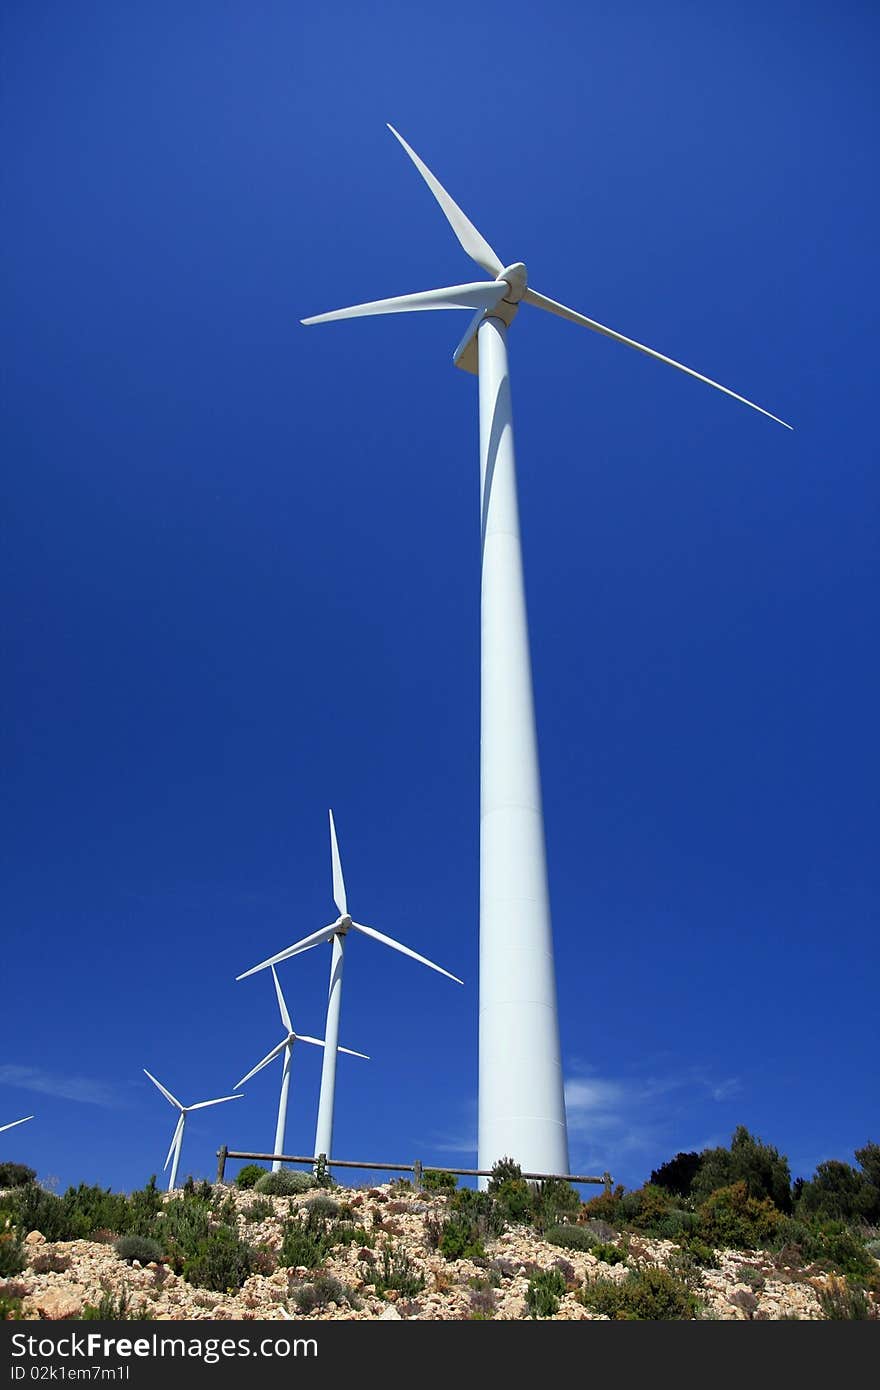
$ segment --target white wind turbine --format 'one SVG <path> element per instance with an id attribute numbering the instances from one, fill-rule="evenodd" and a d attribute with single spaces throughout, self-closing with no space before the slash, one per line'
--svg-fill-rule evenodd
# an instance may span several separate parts
<path id="1" fill-rule="evenodd" d="M 337 920 L 238 976 L 240 980 L 327 941 L 332 941 L 330 976 L 321 1084 L 314 1154 L 331 1157 L 337 1052 L 347 1050 L 339 1048 L 338 1042 L 346 935 L 351 931 L 368 936 L 410 957 L 460 984 L 461 980 L 421 955 L 373 928 L 354 921 L 349 914 L 332 809 L 329 814 L 331 843 L 333 898 L 340 915 Z"/>
<path id="2" fill-rule="evenodd" d="M 0 1132 L 3 1132 L 34 1118 L 34 1116 L 32 1115 L 0 1126 Z"/>
<path id="3" fill-rule="evenodd" d="M 167 1169 L 173 1158 L 168 1187 L 169 1193 L 175 1187 L 187 1113 L 231 1100 L 244 1098 L 240 1095 L 232 1095 L 197 1103 L 186 1107 L 164 1087 L 145 1067 L 144 1072 L 163 1095 L 180 1113 L 163 1169 Z"/>
<path id="4" fill-rule="evenodd" d="M 453 357 L 455 365 L 479 376 L 482 574 L 481 579 L 481 741 L 479 1107 L 478 1138 L 479 1168 L 488 1168 L 502 1156 L 512 1155 L 526 1170 L 562 1174 L 569 1170 L 542 807 L 521 552 L 506 334 L 522 302 L 584 326 L 688 374 L 784 425 L 784 421 L 702 374 L 529 288 L 525 264 L 504 264 L 405 139 L 389 126 L 431 190 L 465 252 L 493 279 L 371 302 L 301 320 L 306 324 L 386 313 L 465 308 L 476 311 Z"/>
<path id="5" fill-rule="evenodd" d="M 283 1026 L 286 1030 L 285 1037 L 249 1072 L 236 1084 L 236 1088 L 243 1085 L 283 1052 L 284 1056 L 278 1113 L 273 1154 L 283 1154 L 293 1046 L 297 1041 L 325 1048 L 325 1041 L 296 1033 L 293 1027 L 274 964 L 271 969 Z M 337 1051 L 369 1060 L 367 1055 L 339 1046 Z M 271 1171 L 278 1171 L 281 1167 L 281 1159 L 274 1159 Z"/>

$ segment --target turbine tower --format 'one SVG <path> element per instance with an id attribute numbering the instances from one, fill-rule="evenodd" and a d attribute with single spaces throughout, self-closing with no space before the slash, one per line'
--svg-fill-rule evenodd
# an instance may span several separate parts
<path id="1" fill-rule="evenodd" d="M 525 264 L 505 265 L 407 142 L 389 126 L 432 192 L 465 252 L 493 279 L 376 301 L 304 319 L 304 325 L 385 313 L 465 308 L 476 311 L 453 357 L 455 365 L 479 376 L 481 547 L 481 733 L 478 1167 L 486 1169 L 503 1156 L 511 1156 L 526 1170 L 559 1174 L 568 1172 L 568 1151 L 542 806 L 520 538 L 506 333 L 523 302 L 577 323 L 686 373 L 783 424 L 787 423 L 704 375 L 529 288 Z"/>
<path id="2" fill-rule="evenodd" d="M 461 980 L 414 951 L 373 928 L 354 921 L 348 912 L 346 894 L 332 810 L 329 814 L 331 846 L 333 898 L 339 914 L 338 920 L 237 976 L 240 980 L 327 941 L 332 941 L 332 949 L 323 1063 L 314 1155 L 331 1157 L 334 1109 L 337 1053 L 341 1050 L 338 1043 L 346 937 L 350 931 L 368 936 L 408 956 L 460 984 Z"/>
<path id="3" fill-rule="evenodd" d="M 197 1103 L 189 1106 L 184 1106 L 144 1067 L 144 1072 L 162 1094 L 180 1113 L 163 1169 L 166 1170 L 173 1157 L 168 1187 L 169 1192 L 175 1188 L 186 1119 L 189 1112 L 239 1098 L 244 1098 L 240 1095 L 232 1095 Z"/>
<path id="4" fill-rule="evenodd" d="M 291 1020 L 274 965 L 271 968 L 282 1022 L 287 1032 L 279 1044 L 236 1084 L 236 1089 L 243 1085 L 283 1052 L 284 1056 L 281 1087 L 273 1153 L 277 1155 L 284 1152 L 286 1121 L 293 1047 L 297 1041 L 325 1048 L 325 1041 L 294 1032 Z M 338 1051 L 368 1060 L 367 1055 L 339 1046 Z M 272 1171 L 279 1171 L 282 1165 L 280 1159 L 276 1158 L 272 1164 Z"/>

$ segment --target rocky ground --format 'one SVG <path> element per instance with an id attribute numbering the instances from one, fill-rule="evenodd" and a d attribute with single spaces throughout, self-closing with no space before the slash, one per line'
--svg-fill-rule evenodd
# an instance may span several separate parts
<path id="1" fill-rule="evenodd" d="M 526 1301 L 529 1278 L 539 1269 L 560 1268 L 568 1286 L 555 1315 L 558 1319 L 589 1320 L 601 1317 L 579 1303 L 575 1294 L 585 1283 L 600 1278 L 621 1281 L 634 1266 L 665 1266 L 678 1248 L 668 1241 L 630 1236 L 626 1264 L 604 1264 L 589 1254 L 549 1244 L 524 1227 L 514 1228 L 485 1243 L 485 1259 L 446 1260 L 426 1242 L 426 1218 L 447 1216 L 447 1197 L 400 1191 L 389 1185 L 368 1189 L 337 1189 L 333 1196 L 353 1207 L 352 1220 L 372 1233 L 373 1249 L 349 1245 L 334 1249 L 321 1268 L 351 1290 L 351 1295 L 307 1313 L 308 1319 L 460 1320 L 479 1315 L 514 1321 L 529 1316 Z M 85 1304 L 95 1305 L 107 1294 L 117 1299 L 125 1293 L 132 1314 L 155 1319 L 276 1319 L 304 1317 L 295 1294 L 316 1277 L 313 1270 L 276 1266 L 284 1221 L 315 1194 L 291 1198 L 268 1198 L 274 1214 L 255 1224 L 242 1214 L 254 1202 L 254 1193 L 216 1186 L 217 1205 L 231 1194 L 237 1208 L 240 1234 L 253 1246 L 262 1247 L 264 1272 L 253 1274 L 236 1293 L 219 1294 L 193 1286 L 163 1264 L 125 1264 L 111 1244 L 84 1240 L 50 1243 L 36 1230 L 26 1237 L 27 1267 L 14 1281 L 22 1298 L 22 1316 L 29 1319 L 78 1319 Z M 727 1320 L 822 1319 L 818 1291 L 834 1277 L 811 1270 L 779 1266 L 779 1258 L 759 1252 L 720 1251 L 718 1268 L 700 1270 L 695 1291 L 707 1318 Z M 386 1243 L 406 1252 L 425 1286 L 410 1297 L 392 1290 L 380 1298 L 365 1277 Z M 609 1230 L 607 1234 L 620 1246 L 623 1238 Z"/>

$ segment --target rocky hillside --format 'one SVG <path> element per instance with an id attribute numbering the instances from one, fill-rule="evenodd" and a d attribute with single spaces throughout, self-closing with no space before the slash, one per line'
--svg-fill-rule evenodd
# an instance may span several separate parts
<path id="1" fill-rule="evenodd" d="M 584 1321 L 608 1316 L 768 1320 L 879 1316 L 876 1293 L 851 1287 L 843 1276 L 797 1261 L 797 1253 L 729 1250 L 694 1252 L 672 1241 L 616 1230 L 602 1221 L 583 1218 L 541 1235 L 528 1226 L 509 1223 L 496 1233 L 486 1232 L 457 1258 L 449 1238 L 441 1254 L 441 1235 L 456 1218 L 451 1194 L 425 1194 L 394 1185 L 277 1197 L 204 1184 L 196 1196 L 218 1255 L 187 1261 L 171 1257 L 153 1241 L 142 1247 L 140 1260 L 110 1232 L 94 1232 L 91 1239 L 49 1240 L 38 1228 L 19 1233 L 20 1269 L 0 1283 L 0 1301 L 10 1316 L 28 1319 L 77 1319 L 90 1316 L 162 1319 L 521 1319 L 535 1315 Z M 182 1228 L 184 1196 L 158 1196 L 154 1222 Z"/>

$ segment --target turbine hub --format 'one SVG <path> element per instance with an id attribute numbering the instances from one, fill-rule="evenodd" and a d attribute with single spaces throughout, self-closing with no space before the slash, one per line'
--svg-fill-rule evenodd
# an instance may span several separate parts
<path id="1" fill-rule="evenodd" d="M 510 293 L 504 298 L 508 302 L 517 304 L 523 298 L 528 282 L 526 266 L 522 263 L 514 263 L 501 271 L 497 277 L 498 281 L 506 281 L 510 288 Z"/>
<path id="2" fill-rule="evenodd" d="M 344 914 L 338 919 L 337 928 L 337 933 L 343 935 L 349 930 L 352 925 L 352 917 L 348 914 Z"/>

